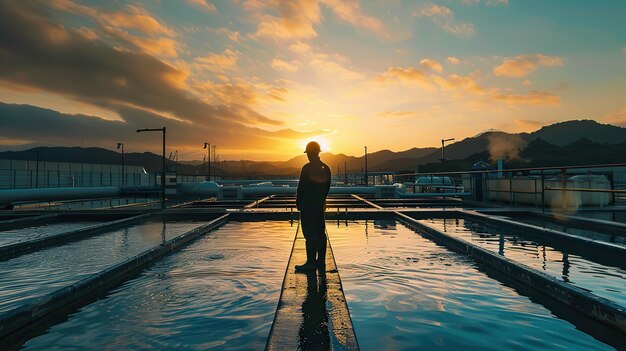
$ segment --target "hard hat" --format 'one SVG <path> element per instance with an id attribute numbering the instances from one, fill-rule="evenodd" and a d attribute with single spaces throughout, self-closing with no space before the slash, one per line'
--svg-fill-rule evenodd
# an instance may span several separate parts
<path id="1" fill-rule="evenodd" d="M 310 141 L 306 146 L 304 153 L 320 153 L 321 151 L 320 145 L 316 142 L 314 141 Z"/>

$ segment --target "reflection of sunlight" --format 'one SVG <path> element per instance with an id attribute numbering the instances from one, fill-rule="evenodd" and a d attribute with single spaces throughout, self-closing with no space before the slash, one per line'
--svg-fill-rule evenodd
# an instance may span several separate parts
<path id="1" fill-rule="evenodd" d="M 322 153 L 323 152 L 329 152 L 331 149 L 329 141 L 325 137 L 321 136 L 315 136 L 317 137 L 306 138 L 308 139 L 303 139 L 300 143 L 300 148 L 304 151 L 307 144 L 312 141 L 316 141 L 320 145 Z"/>

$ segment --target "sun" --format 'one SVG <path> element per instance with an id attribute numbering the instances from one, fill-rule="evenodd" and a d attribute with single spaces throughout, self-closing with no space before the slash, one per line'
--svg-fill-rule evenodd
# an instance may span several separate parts
<path id="1" fill-rule="evenodd" d="M 320 146 L 322 152 L 329 152 L 331 149 L 329 141 L 325 137 L 319 136 L 315 136 L 317 137 L 313 137 L 301 140 L 300 144 L 299 145 L 301 150 L 304 151 L 304 150 L 306 146 L 309 142 L 313 141 L 317 142 Z"/>

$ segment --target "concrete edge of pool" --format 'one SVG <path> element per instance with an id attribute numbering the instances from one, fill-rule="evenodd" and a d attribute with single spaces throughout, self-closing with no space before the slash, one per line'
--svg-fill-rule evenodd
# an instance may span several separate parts
<path id="1" fill-rule="evenodd" d="M 152 215 L 148 213 L 110 221 L 81 228 L 35 239 L 22 242 L 18 242 L 0 247 L 0 261 L 7 260 L 25 254 L 45 248 L 63 244 L 97 234 L 105 231 L 127 226 L 134 223 L 141 222 L 147 219 Z"/>
<path id="2" fill-rule="evenodd" d="M 58 214 L 41 214 L 43 215 L 30 216 L 13 219 L 0 221 L 0 223 L 2 230 L 6 230 L 17 229 L 30 226 L 52 222 L 57 218 Z"/>
<path id="3" fill-rule="evenodd" d="M 359 350 L 358 344 L 330 241 L 327 241 L 326 270 L 303 273 L 296 273 L 294 265 L 305 262 L 306 258 L 305 241 L 298 226 L 291 252 L 285 272 L 280 296 L 272 326 L 267 341 L 266 350 L 295 350 L 306 349 L 314 345 L 326 345 L 327 349 L 342 350 Z"/>
<path id="4" fill-rule="evenodd" d="M 591 257 L 595 260 L 601 262 L 611 265 L 620 264 L 626 254 L 626 246 L 606 242 L 592 239 L 551 229 L 507 219 L 486 215 L 475 211 L 457 210 L 458 216 L 465 219 L 479 221 L 507 227 L 518 231 L 529 237 L 536 237 L 549 243 L 566 248 L 573 253 L 583 256 Z M 621 264 L 621 268 L 626 268 L 626 264 Z"/>
<path id="5" fill-rule="evenodd" d="M 22 334 L 28 334 L 29 330 L 20 331 L 35 321 L 43 319 L 57 311 L 72 305 L 71 309 L 75 309 L 85 305 L 106 293 L 116 286 L 136 276 L 146 267 L 158 259 L 165 255 L 181 249 L 199 237 L 218 228 L 229 221 L 228 213 L 203 225 L 186 232 L 155 247 L 141 253 L 71 285 L 41 297 L 32 302 L 0 315 L 0 340 L 8 338 L 7 344 L 19 347 L 23 338 Z"/>
<path id="6" fill-rule="evenodd" d="M 426 234 L 434 240 L 455 251 L 469 256 L 477 261 L 543 293 L 548 296 L 595 320 L 611 327 L 626 335 L 626 312 L 622 307 L 611 301 L 567 283 L 560 281 L 553 277 L 522 264 L 477 246 L 462 239 L 451 236 L 425 224 L 421 223 L 405 214 L 397 212 L 396 217 L 399 221 L 412 229 Z"/>

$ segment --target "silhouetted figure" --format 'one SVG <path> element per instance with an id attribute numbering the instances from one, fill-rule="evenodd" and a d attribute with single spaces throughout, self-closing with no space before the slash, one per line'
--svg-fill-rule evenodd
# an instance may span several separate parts
<path id="1" fill-rule="evenodd" d="M 331 349 L 330 344 L 329 326 L 328 321 L 329 318 L 326 306 L 327 295 L 326 297 L 327 286 L 325 278 L 325 272 L 320 272 L 319 279 L 315 271 L 307 271 L 307 293 L 302 305 L 302 321 L 299 331 L 299 335 L 298 350 L 321 350 L 325 351 Z"/>
<path id="2" fill-rule="evenodd" d="M 300 212 L 300 220 L 301 226 L 306 243 L 306 249 L 307 261 L 302 265 L 298 265 L 294 268 L 299 271 L 308 270 L 315 270 L 316 267 L 325 267 L 325 260 L 327 240 L 325 229 L 324 215 L 326 204 L 326 198 L 330 189 L 331 173 L 329 167 L 320 160 L 319 153 L 321 152 L 319 144 L 315 142 L 311 142 L 307 144 L 305 152 L 310 162 L 303 166 L 298 184 L 296 204 L 297 208 Z"/>

